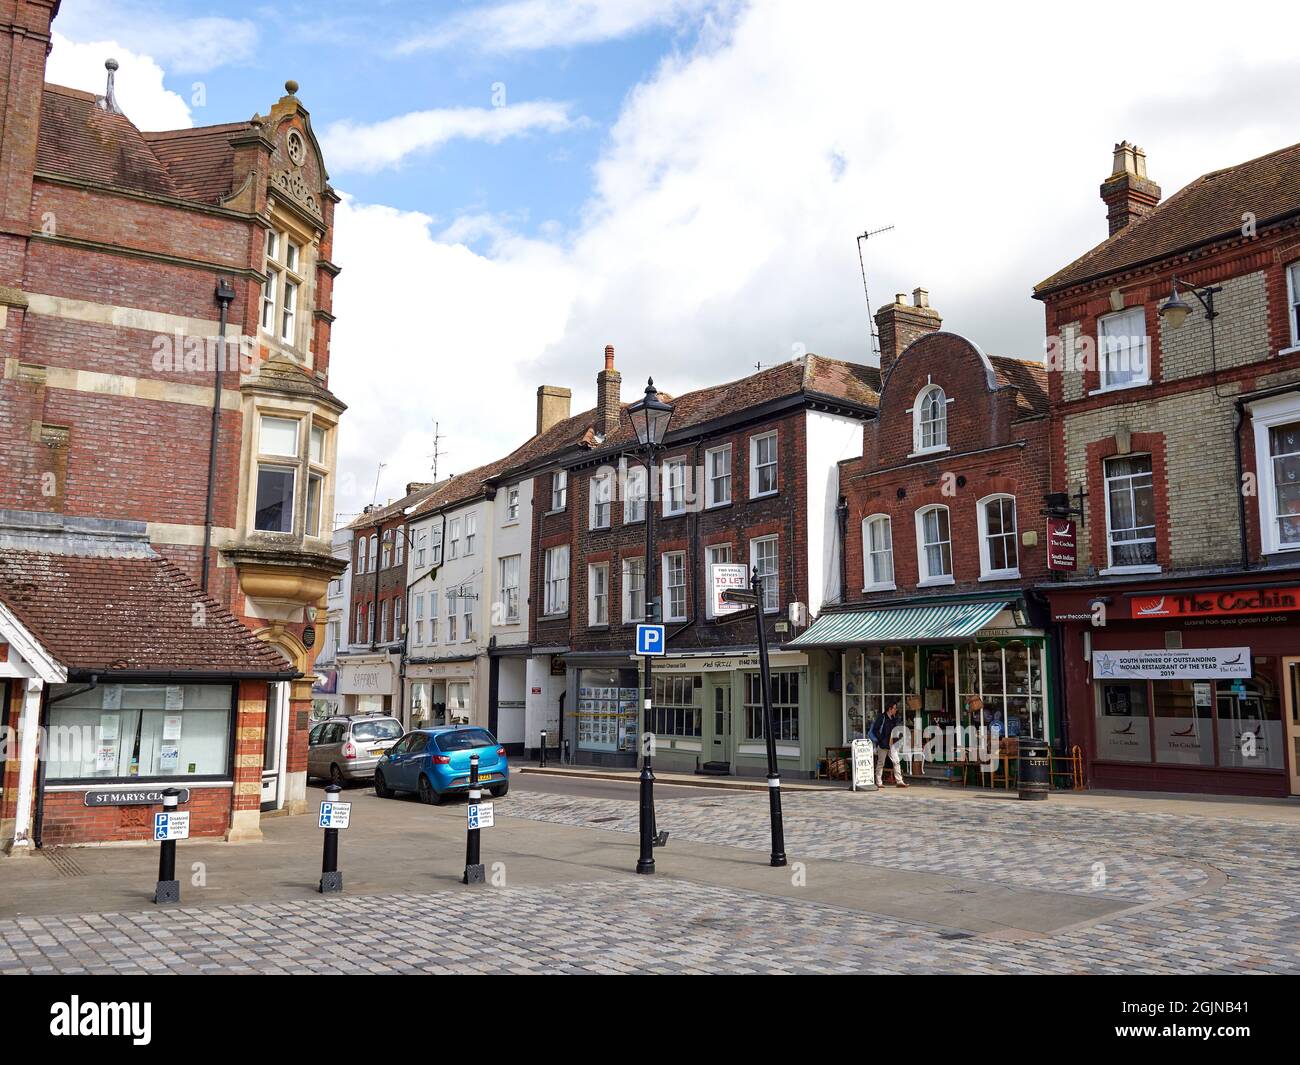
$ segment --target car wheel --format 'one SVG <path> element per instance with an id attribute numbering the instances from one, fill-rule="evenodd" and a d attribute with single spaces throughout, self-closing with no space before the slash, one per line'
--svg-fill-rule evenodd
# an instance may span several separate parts
<path id="1" fill-rule="evenodd" d="M 426 804 L 433 805 L 440 805 L 442 801 L 442 797 L 433 787 L 427 776 L 422 774 L 419 779 L 418 788 L 418 792 L 420 801 Z"/>
<path id="2" fill-rule="evenodd" d="M 332 764 L 330 768 L 330 780 L 332 784 L 337 786 L 341 789 L 346 786 L 347 781 L 337 764 Z"/>
<path id="3" fill-rule="evenodd" d="M 381 772 L 377 770 L 374 777 L 374 788 L 377 797 L 387 799 L 393 797 L 393 793 L 388 787 Z"/>
<path id="4" fill-rule="evenodd" d="M 490 788 L 490 794 L 495 798 L 500 798 L 504 797 L 508 794 L 509 786 L 508 782 L 502 785 Z"/>

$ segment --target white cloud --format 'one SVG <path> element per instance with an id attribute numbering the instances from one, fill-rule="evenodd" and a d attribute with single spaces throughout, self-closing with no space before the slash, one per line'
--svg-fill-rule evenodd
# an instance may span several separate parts
<path id="1" fill-rule="evenodd" d="M 511 2 L 475 8 L 440 22 L 431 29 L 402 41 L 396 49 L 400 55 L 467 45 L 489 52 L 502 53 L 591 44 L 626 37 L 651 28 L 680 25 L 721 4 L 716 0 L 515 0 Z"/>
<path id="2" fill-rule="evenodd" d="M 201 73 L 227 65 L 237 65 L 249 61 L 255 53 L 259 37 L 257 26 L 252 20 L 214 16 L 193 18 L 178 17 L 170 5 L 161 5 L 143 0 L 97 0 L 92 4 L 63 4 L 58 17 L 60 31 L 71 39 L 105 39 L 130 40 L 139 53 L 153 57 L 173 73 Z"/>
<path id="3" fill-rule="evenodd" d="M 151 56 L 124 47 L 114 40 L 75 42 L 55 31 L 52 36 L 53 47 L 47 61 L 46 81 L 102 95 L 105 91 L 107 74 L 104 64 L 108 58 L 114 58 L 120 63 L 115 80 L 115 96 L 121 109 L 142 130 L 159 130 L 183 128 L 193 125 L 190 110 L 182 97 L 163 86 L 163 70 Z"/>
<path id="4" fill-rule="evenodd" d="M 569 114 L 570 104 L 544 100 L 538 100 L 491 108 L 459 107 L 412 112 L 369 124 L 343 120 L 332 124 L 323 132 L 323 148 L 332 172 L 353 171 L 371 172 L 399 164 L 412 155 L 435 150 L 453 139 L 472 139 L 495 143 L 536 131 L 555 132 L 564 130 L 575 124 Z"/>

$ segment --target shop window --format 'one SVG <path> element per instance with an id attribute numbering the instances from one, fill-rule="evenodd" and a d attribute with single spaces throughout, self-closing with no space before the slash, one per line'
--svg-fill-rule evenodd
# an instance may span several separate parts
<path id="1" fill-rule="evenodd" d="M 1283 725 L 1281 703 L 1271 683 L 1259 678 L 1249 682 L 1219 684 L 1216 697 L 1218 765 L 1229 768 L 1268 769 L 1280 770 L 1285 768 Z M 1213 686 L 1207 681 L 1196 685 L 1198 699 L 1208 701 Z M 1300 677 L 1300 666 L 1291 665 L 1293 680 Z"/>
<path id="2" fill-rule="evenodd" d="M 900 712 L 906 710 L 906 697 L 917 692 L 918 655 L 915 648 L 887 647 L 865 652 L 847 652 L 843 658 L 844 672 L 843 684 L 844 702 L 844 742 L 865 737 L 872 721 L 892 703 L 899 703 Z"/>
<path id="3" fill-rule="evenodd" d="M 889 516 L 878 514 L 864 519 L 862 527 L 864 566 L 864 591 L 876 589 L 894 589 L 894 576 L 892 550 L 892 524 Z"/>
<path id="4" fill-rule="evenodd" d="M 1019 576 L 1018 563 L 1016 505 L 1014 497 L 1009 495 L 999 495 L 982 499 L 978 505 L 978 518 L 981 554 L 981 575 L 990 578 L 1013 578 Z"/>
<path id="5" fill-rule="evenodd" d="M 1134 455 L 1107 459 L 1104 464 L 1109 565 L 1113 569 L 1154 566 L 1157 562 L 1155 528 L 1155 507 L 1151 455 Z"/>
<path id="6" fill-rule="evenodd" d="M 1096 758 L 1103 760 L 1149 763 L 1151 759 L 1151 743 L 1146 681 L 1099 683 L 1096 708 Z"/>
<path id="7" fill-rule="evenodd" d="M 634 752 L 637 748 L 638 726 L 639 689 L 634 686 L 635 672 L 609 669 L 579 669 L 578 674 L 577 728 L 577 748 L 581 750 Z"/>
<path id="8" fill-rule="evenodd" d="M 949 402 L 943 389 L 937 385 L 930 385 L 917 396 L 912 410 L 914 421 L 914 451 L 918 453 L 932 451 L 945 450 L 948 446 L 947 421 L 947 407 Z"/>
<path id="9" fill-rule="evenodd" d="M 468 724 L 470 719 L 470 684 L 466 682 L 447 682 L 447 704 L 446 711 L 448 722 L 454 724 Z"/>
<path id="10" fill-rule="evenodd" d="M 1148 341 L 1144 308 L 1139 306 L 1099 318 L 1097 343 L 1100 389 L 1108 389 L 1131 387 L 1149 383 Z"/>
<path id="11" fill-rule="evenodd" d="M 55 783 L 148 779 L 219 778 L 230 774 L 232 691 L 231 685 L 107 684 L 77 692 L 78 685 L 56 685 L 51 688 L 50 723 L 45 752 L 47 781 Z"/>
<path id="12" fill-rule="evenodd" d="M 701 737 L 702 710 L 699 702 L 702 680 L 699 675 L 674 676 L 654 676 L 654 688 L 650 728 L 656 735 L 682 737 Z"/>
<path id="13" fill-rule="evenodd" d="M 1152 701 L 1155 744 L 1155 758 L 1158 763 L 1211 766 L 1215 760 L 1212 713 L 1209 701 L 1197 699 L 1192 680 L 1158 680 L 1152 683 Z"/>
<path id="14" fill-rule="evenodd" d="M 961 726 L 974 726 L 988 729 L 990 735 L 1000 737 L 1045 736 L 1045 699 L 1041 647 L 1020 641 L 1011 641 L 1006 644 L 990 643 L 959 648 L 958 678 L 961 713 L 956 723 Z"/>
<path id="15" fill-rule="evenodd" d="M 916 515 L 916 528 L 920 584 L 952 584 L 953 580 L 949 510 L 946 506 L 936 505 L 919 510 Z"/>
<path id="16" fill-rule="evenodd" d="M 623 520 L 625 524 L 643 521 L 645 517 L 647 477 L 645 468 L 635 466 L 626 470 L 624 478 L 624 505 Z"/>
<path id="17" fill-rule="evenodd" d="M 773 725 L 775 741 L 799 742 L 799 671 L 775 671 L 770 674 Z M 745 678 L 745 738 L 753 740 L 765 740 L 764 719 L 762 700 L 761 673 L 746 673 Z"/>

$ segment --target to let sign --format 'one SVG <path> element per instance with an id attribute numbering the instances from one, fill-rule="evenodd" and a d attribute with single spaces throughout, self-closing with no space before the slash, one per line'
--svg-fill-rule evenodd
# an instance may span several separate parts
<path id="1" fill-rule="evenodd" d="M 742 564 L 718 563 L 710 566 L 712 609 L 714 617 L 720 617 L 748 609 L 748 604 L 725 601 L 722 595 L 728 590 L 749 591 L 749 574 L 746 566 Z"/>
<path id="2" fill-rule="evenodd" d="M 1074 571 L 1077 567 L 1078 550 L 1077 545 L 1077 531 L 1075 522 L 1070 519 L 1049 518 L 1047 525 L 1047 555 L 1048 569 L 1052 571 Z"/>

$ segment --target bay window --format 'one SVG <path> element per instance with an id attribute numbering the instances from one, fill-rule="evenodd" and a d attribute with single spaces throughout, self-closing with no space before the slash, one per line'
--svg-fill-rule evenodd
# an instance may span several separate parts
<path id="1" fill-rule="evenodd" d="M 292 347 L 298 347 L 301 320 L 299 300 L 305 281 L 302 244 L 286 231 L 267 230 L 264 261 L 266 277 L 261 294 L 260 325 L 263 332 Z"/>
<path id="2" fill-rule="evenodd" d="M 263 414 L 257 419 L 256 461 L 256 480 L 253 504 L 253 528 L 257 531 L 318 537 L 326 534 L 326 515 L 324 511 L 328 470 L 328 428 L 312 423 L 310 418 Z M 365 573 L 364 558 L 358 554 L 357 573 Z M 304 508 L 300 528 L 296 520 L 300 502 Z M 302 430 L 307 429 L 305 441 Z"/>

